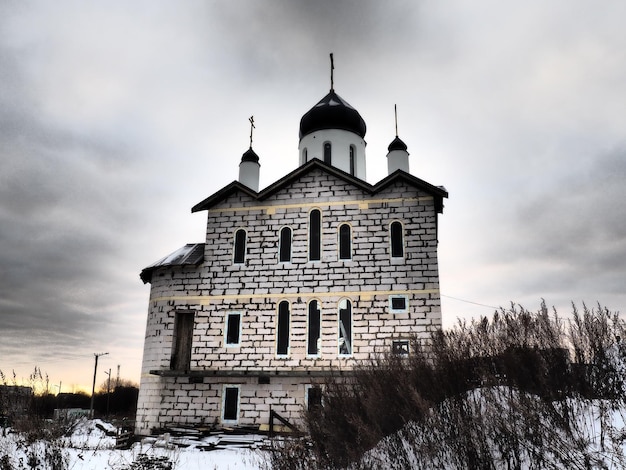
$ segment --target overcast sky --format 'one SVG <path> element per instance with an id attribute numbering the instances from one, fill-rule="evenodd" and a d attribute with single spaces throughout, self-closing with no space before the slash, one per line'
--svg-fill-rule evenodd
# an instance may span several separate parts
<path id="1" fill-rule="evenodd" d="M 190 207 L 237 178 L 239 160 L 248 147 L 250 115 L 256 120 L 254 148 L 261 159 L 261 188 L 296 168 L 299 118 L 329 91 L 329 52 L 335 53 L 335 91 L 358 110 L 367 123 L 367 179 L 372 184 L 385 177 L 387 146 L 395 136 L 393 106 L 398 104 L 399 134 L 408 146 L 412 174 L 450 191 L 440 223 L 439 259 L 444 325 L 515 303 L 536 311 L 542 298 L 565 314 L 571 302 L 604 305 L 617 312 L 625 309 L 626 233 L 626 2 L 550 1 L 291 1 L 82 1 L 28 2 L 4 0 L 0 8 L 0 371 L 26 378 L 36 365 L 67 392 L 75 384 L 91 385 L 94 353 L 110 352 L 99 361 L 98 384 L 107 378 L 103 371 L 121 366 L 121 376 L 138 381 L 150 287 L 139 280 L 141 269 L 187 243 L 203 241 L 206 213 L 191 214 Z"/>

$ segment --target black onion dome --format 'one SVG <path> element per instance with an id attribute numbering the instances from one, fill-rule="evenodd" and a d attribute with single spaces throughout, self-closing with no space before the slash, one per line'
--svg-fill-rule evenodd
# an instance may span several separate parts
<path id="1" fill-rule="evenodd" d="M 251 162 L 258 163 L 259 161 L 259 157 L 251 148 L 248 150 L 242 155 L 241 162 Z"/>
<path id="2" fill-rule="evenodd" d="M 407 150 L 407 146 L 397 135 L 393 141 L 392 141 L 388 147 L 388 151 L 390 152 L 394 150 L 401 150 L 405 151 Z"/>
<path id="3" fill-rule="evenodd" d="M 332 90 L 302 117 L 300 124 L 300 138 L 315 131 L 327 129 L 339 129 L 349 131 L 355 133 L 363 138 L 366 132 L 366 126 L 365 122 L 357 111 L 341 97 Z"/>

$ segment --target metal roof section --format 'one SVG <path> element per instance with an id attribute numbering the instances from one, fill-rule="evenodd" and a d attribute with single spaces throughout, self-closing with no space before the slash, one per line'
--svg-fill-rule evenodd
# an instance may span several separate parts
<path id="1" fill-rule="evenodd" d="M 408 148 L 406 144 L 405 144 L 397 135 L 393 141 L 392 141 L 388 147 L 388 151 L 398 150 L 407 151 Z"/>
<path id="2" fill-rule="evenodd" d="M 339 129 L 352 132 L 363 138 L 366 133 L 366 126 L 365 122 L 356 109 L 354 108 L 332 90 L 323 98 L 301 118 L 300 127 L 300 138 L 315 131 L 329 129 Z"/>
<path id="3" fill-rule="evenodd" d="M 204 251 L 205 243 L 198 243 L 194 244 L 187 244 L 170 254 L 152 264 L 141 271 L 140 277 L 144 284 L 151 281 L 152 273 L 155 269 L 162 267 L 175 266 L 182 266 L 187 265 L 196 266 L 204 261 Z"/>
<path id="4" fill-rule="evenodd" d="M 251 146 L 242 156 L 241 161 L 244 162 L 251 162 L 258 163 L 259 161 L 259 157 L 253 150 Z"/>

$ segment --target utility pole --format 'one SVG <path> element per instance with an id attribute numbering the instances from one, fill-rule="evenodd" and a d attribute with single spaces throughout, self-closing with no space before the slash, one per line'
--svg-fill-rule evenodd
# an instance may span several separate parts
<path id="1" fill-rule="evenodd" d="M 61 382 L 60 380 L 59 385 L 54 385 L 54 387 L 58 387 L 58 392 L 56 398 L 56 405 L 57 409 L 61 410 L 60 396 L 62 388 L 62 380 Z"/>
<path id="2" fill-rule="evenodd" d="M 108 377 L 107 382 L 107 397 L 106 416 L 108 420 L 109 414 L 110 396 L 110 392 L 111 372 L 111 368 L 109 368 L 108 373 L 106 370 L 105 373 Z"/>
<path id="3" fill-rule="evenodd" d="M 90 411 L 90 419 L 93 419 L 94 415 L 94 399 L 95 389 L 96 379 L 98 360 L 99 357 L 104 355 L 108 355 L 110 353 L 107 352 L 103 353 L 94 353 L 95 361 L 94 372 L 92 390 L 91 400 Z"/>

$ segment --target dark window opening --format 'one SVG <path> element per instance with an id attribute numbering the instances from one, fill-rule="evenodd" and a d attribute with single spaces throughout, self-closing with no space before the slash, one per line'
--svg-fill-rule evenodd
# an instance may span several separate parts
<path id="1" fill-rule="evenodd" d="M 324 163 L 331 165 L 332 161 L 331 152 L 332 147 L 330 142 L 325 142 L 327 143 L 324 143 L 323 153 Z"/>
<path id="2" fill-rule="evenodd" d="M 396 355 L 400 355 L 404 356 L 409 355 L 409 341 L 407 340 L 395 340 L 392 344 L 392 353 Z"/>
<path id="3" fill-rule="evenodd" d="M 292 230 L 288 227 L 283 227 L 280 232 L 279 249 L 279 262 L 287 262 L 291 261 L 291 254 L 292 234 Z"/>
<path id="4" fill-rule="evenodd" d="M 317 209 L 315 209 L 310 212 L 309 229 L 309 261 L 319 261 L 321 256 L 321 212 Z"/>
<path id="5" fill-rule="evenodd" d="M 176 312 L 173 336 L 173 344 L 172 355 L 169 367 L 173 370 L 189 370 L 190 366 L 192 345 L 194 322 L 194 312 Z"/>
<path id="6" fill-rule="evenodd" d="M 321 338 L 321 313 L 318 301 L 313 299 L 309 304 L 308 311 L 308 327 L 307 350 L 307 355 L 319 355 L 321 351 L 321 346 L 320 342 Z"/>
<path id="7" fill-rule="evenodd" d="M 290 310 L 288 301 L 281 301 L 279 305 L 277 327 L 277 355 L 288 355 L 289 348 Z"/>
<path id="8" fill-rule="evenodd" d="M 339 339 L 338 337 L 339 351 L 340 355 L 352 355 L 352 320 L 351 301 L 344 299 L 339 302 Z"/>
<path id="9" fill-rule="evenodd" d="M 238 345 L 240 342 L 240 337 L 241 315 L 238 313 L 230 313 L 227 315 L 226 336 L 226 345 Z"/>
<path id="10" fill-rule="evenodd" d="M 391 306 L 392 310 L 399 310 L 404 311 L 407 309 L 406 302 L 406 298 L 404 297 L 391 297 Z"/>
<path id="11" fill-rule="evenodd" d="M 354 146 L 350 146 L 349 151 L 350 174 L 353 175 L 355 174 L 355 148 Z"/>
<path id="12" fill-rule="evenodd" d="M 224 390 L 223 413 L 223 421 L 237 421 L 238 417 L 239 399 L 239 387 L 225 387 Z"/>
<path id="13" fill-rule="evenodd" d="M 391 256 L 395 258 L 404 256 L 403 228 L 400 222 L 395 221 L 391 225 L 390 229 L 391 249 Z"/>
<path id="14" fill-rule="evenodd" d="M 233 259 L 234 263 L 244 263 L 245 259 L 246 243 L 246 231 L 242 229 L 238 229 L 235 234 L 234 257 Z"/>
<path id="15" fill-rule="evenodd" d="M 339 258 L 344 260 L 347 259 L 351 259 L 351 228 L 349 224 L 342 224 L 339 229 Z"/>
<path id="16" fill-rule="evenodd" d="M 310 386 L 307 391 L 307 409 L 309 410 L 313 409 L 317 407 L 321 407 L 322 403 L 322 391 L 321 387 L 317 386 Z"/>
<path id="17" fill-rule="evenodd" d="M 308 153 L 307 148 L 304 148 L 303 151 L 303 163 L 306 163 L 308 160 Z"/>

